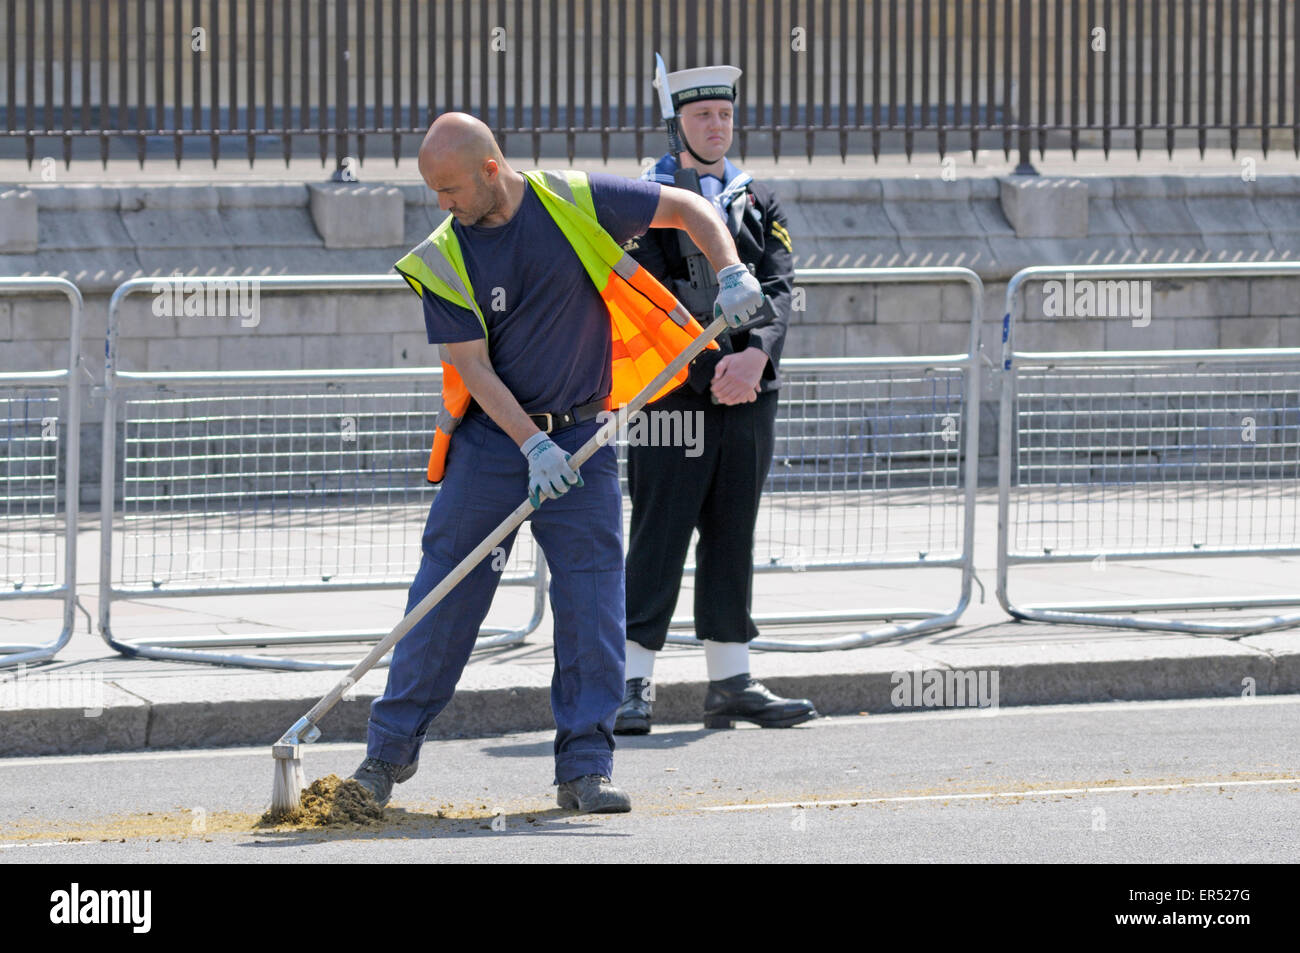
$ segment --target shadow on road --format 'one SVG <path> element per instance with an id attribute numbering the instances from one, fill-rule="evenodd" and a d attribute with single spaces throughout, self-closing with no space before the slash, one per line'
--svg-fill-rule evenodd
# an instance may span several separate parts
<path id="1" fill-rule="evenodd" d="M 704 727 L 685 727 L 680 729 L 666 728 L 657 728 L 649 735 L 620 735 L 616 738 L 618 749 L 658 749 L 680 747 L 718 732 Z M 504 758 L 549 756 L 553 754 L 553 744 L 551 741 L 485 746 L 480 751 L 487 756 Z"/>

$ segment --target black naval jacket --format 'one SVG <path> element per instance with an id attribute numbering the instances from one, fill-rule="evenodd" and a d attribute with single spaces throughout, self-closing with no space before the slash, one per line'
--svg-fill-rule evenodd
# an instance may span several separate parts
<path id="1" fill-rule="evenodd" d="M 688 383 L 697 393 L 708 393 L 716 364 L 722 356 L 753 346 L 761 348 L 769 359 L 760 382 L 760 393 L 775 390 L 781 385 L 778 370 L 791 311 L 794 270 L 792 247 L 786 219 L 772 190 L 759 182 L 750 182 L 743 193 L 731 203 L 728 221 L 740 259 L 758 279 L 764 292 L 771 301 L 774 318 L 765 315 L 738 329 L 723 331 L 718 337 L 719 351 L 704 351 L 691 365 Z M 624 249 L 668 288 L 675 291 L 675 282 L 688 279 L 688 267 L 681 253 L 677 230 L 652 228 L 643 236 L 625 243 Z M 712 313 L 694 315 L 706 325 L 713 321 Z"/>

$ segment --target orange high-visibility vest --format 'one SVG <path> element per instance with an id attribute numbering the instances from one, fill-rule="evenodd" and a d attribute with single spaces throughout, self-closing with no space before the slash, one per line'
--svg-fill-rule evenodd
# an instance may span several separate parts
<path id="1" fill-rule="evenodd" d="M 704 330 L 659 281 L 626 253 L 598 223 L 586 173 L 575 171 L 535 171 L 524 173 L 547 210 L 573 248 L 609 310 L 612 338 L 612 390 L 605 405 L 610 411 L 623 407 Z M 395 268 L 421 298 L 426 290 L 476 314 L 487 338 L 487 325 L 474 297 L 450 214 L 422 243 L 396 263 Z M 426 476 L 432 484 L 442 481 L 451 436 L 468 408 L 471 398 L 467 387 L 451 362 L 446 346 L 439 346 L 443 374 L 442 399 Z M 688 373 L 684 368 L 651 398 L 658 399 L 686 382 Z"/>

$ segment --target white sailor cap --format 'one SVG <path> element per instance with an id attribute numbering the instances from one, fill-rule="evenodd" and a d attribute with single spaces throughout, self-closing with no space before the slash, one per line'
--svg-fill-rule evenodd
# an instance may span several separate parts
<path id="1" fill-rule="evenodd" d="M 736 97 L 735 85 L 742 72 L 739 68 L 727 65 L 692 68 L 669 73 L 667 79 L 671 91 L 674 108 L 679 109 L 682 105 L 699 100 L 712 99 L 725 99 L 734 102 Z"/>

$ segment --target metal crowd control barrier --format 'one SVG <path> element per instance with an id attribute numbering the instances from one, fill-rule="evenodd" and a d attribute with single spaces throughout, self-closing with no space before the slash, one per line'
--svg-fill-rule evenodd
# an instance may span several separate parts
<path id="1" fill-rule="evenodd" d="M 798 285 L 844 283 L 964 283 L 970 292 L 971 316 L 967 353 L 916 357 L 855 357 L 783 360 L 774 462 L 764 489 L 756 532 L 755 573 L 947 567 L 961 571 L 960 593 L 954 607 L 944 610 L 863 606 L 845 611 L 754 615 L 757 625 L 838 624 L 880 620 L 893 623 L 842 636 L 803 640 L 759 637 L 749 644 L 756 649 L 780 651 L 820 651 L 852 648 L 873 642 L 952 627 L 969 604 L 974 573 L 973 551 L 979 415 L 979 336 L 984 287 L 976 272 L 960 267 L 801 269 L 795 273 Z M 694 636 L 670 632 L 668 642 L 699 645 Z M 672 629 L 693 628 L 694 619 L 673 618 Z M 756 602 L 761 596 L 761 582 L 755 581 Z"/>
<path id="2" fill-rule="evenodd" d="M 55 292 L 65 294 L 69 301 L 68 358 L 65 369 L 35 372 L 0 372 L 0 427 L 3 431 L 3 456 L 0 468 L 0 601 L 32 598 L 63 600 L 63 627 L 57 637 L 46 643 L 0 644 L 0 666 L 48 660 L 64 646 L 72 635 L 76 609 L 76 550 L 79 506 L 80 349 L 83 303 L 77 287 L 65 279 L 49 277 L 0 278 L 0 292 L 29 294 Z M 62 574 L 59 570 L 58 536 L 63 533 Z M 62 519 L 59 511 L 61 485 L 64 492 Z"/>
<path id="3" fill-rule="evenodd" d="M 1207 622 L 1137 614 L 1177 611 L 1300 607 L 1300 591 L 1271 596 L 1124 600 L 1070 604 L 1014 604 L 1007 591 L 1009 566 L 1066 562 L 1297 555 L 1300 545 L 1300 348 L 1083 352 L 1027 352 L 1014 349 L 1025 283 L 1053 279 L 1095 280 L 1094 295 L 1124 301 L 1124 281 L 1300 276 L 1300 262 L 1034 267 L 1017 272 L 1008 285 L 1004 325 L 999 447 L 998 599 L 1005 609 L 1018 619 L 1239 637 L 1300 624 L 1300 612 L 1242 621 Z"/>
<path id="4" fill-rule="evenodd" d="M 110 618 L 113 600 L 380 589 L 408 585 L 415 569 L 410 560 L 434 491 L 423 478 L 442 382 L 440 368 L 245 372 L 137 372 L 118 369 L 117 337 L 123 301 L 140 292 L 180 296 L 200 290 L 207 296 L 252 284 L 256 293 L 304 291 L 380 291 L 407 287 L 399 275 L 348 275 L 242 279 L 167 277 L 133 279 L 117 287 L 109 302 L 104 395 L 99 629 L 108 644 L 124 655 L 297 670 L 352 667 L 353 661 L 318 660 L 217 652 L 222 647 L 265 647 L 356 642 L 380 637 L 388 631 L 257 632 L 147 639 L 115 635 Z M 516 628 L 483 628 L 476 649 L 519 643 L 542 620 L 547 572 L 540 552 L 522 532 L 501 581 L 533 587 L 532 618 Z M 536 553 L 528 566 L 523 551 Z"/>

